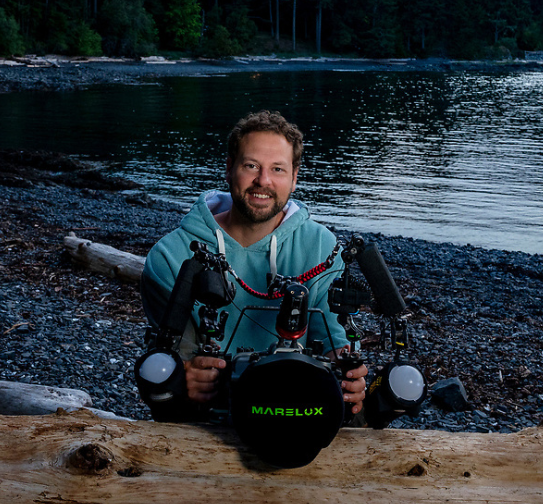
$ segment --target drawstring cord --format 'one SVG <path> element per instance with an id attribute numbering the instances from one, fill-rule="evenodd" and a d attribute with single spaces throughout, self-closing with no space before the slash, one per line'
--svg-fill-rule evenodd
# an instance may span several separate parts
<path id="1" fill-rule="evenodd" d="M 340 246 L 338 242 L 332 252 L 324 262 L 314 267 L 302 274 L 292 279 L 293 282 L 303 284 L 321 274 L 332 266 L 339 251 Z M 258 292 L 245 283 L 235 272 L 230 266 L 228 271 L 229 271 L 240 286 L 247 292 L 257 298 L 271 300 L 278 299 L 284 296 L 284 294 L 277 290 L 271 294 Z"/>

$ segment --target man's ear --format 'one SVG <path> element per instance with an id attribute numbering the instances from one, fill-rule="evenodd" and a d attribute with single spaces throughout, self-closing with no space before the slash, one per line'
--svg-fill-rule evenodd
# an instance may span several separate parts
<path id="1" fill-rule="evenodd" d="M 226 181 L 228 184 L 229 186 L 231 183 L 231 175 L 233 164 L 232 159 L 229 157 L 228 156 L 226 163 L 226 170 L 225 175 Z"/>
<path id="2" fill-rule="evenodd" d="M 296 186 L 299 169 L 299 167 L 297 167 L 293 169 L 293 175 L 292 192 L 294 191 Z"/>

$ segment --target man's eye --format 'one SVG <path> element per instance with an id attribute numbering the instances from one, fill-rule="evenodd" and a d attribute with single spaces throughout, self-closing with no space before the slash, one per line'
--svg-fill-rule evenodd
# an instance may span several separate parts
<path id="1" fill-rule="evenodd" d="M 245 164 L 245 167 L 249 169 L 256 169 L 257 167 L 257 165 L 252 163 L 249 163 Z"/>

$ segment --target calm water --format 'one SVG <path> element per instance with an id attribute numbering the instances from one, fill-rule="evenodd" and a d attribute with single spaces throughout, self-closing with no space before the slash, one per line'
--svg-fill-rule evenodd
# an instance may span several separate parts
<path id="1" fill-rule="evenodd" d="M 0 148 L 38 148 L 78 154 L 87 159 L 106 159 L 115 162 L 110 170 L 143 183 L 149 192 L 190 205 L 201 191 L 213 187 L 224 188 L 225 138 L 234 121 L 248 111 L 267 108 L 280 110 L 305 131 L 307 148 L 296 196 L 309 204 L 316 219 L 342 228 L 510 250 L 543 254 L 543 73 L 431 73 L 287 72 L 164 79 L 160 85 L 104 87 L 64 94 L 20 94 L 0 95 Z"/>

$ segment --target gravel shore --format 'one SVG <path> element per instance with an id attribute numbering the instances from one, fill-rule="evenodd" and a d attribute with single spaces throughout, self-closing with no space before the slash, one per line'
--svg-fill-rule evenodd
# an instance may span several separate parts
<path id="1" fill-rule="evenodd" d="M 3 152 L 0 156 L 0 198 L 2 202 L 0 225 L 0 379 L 80 389 L 90 393 L 95 407 L 134 419 L 150 419 L 147 409 L 139 399 L 133 377 L 133 364 L 144 350 L 143 339 L 146 325 L 137 286 L 122 283 L 74 266 L 63 249 L 62 238 L 72 231 L 81 237 L 143 256 L 158 239 L 177 226 L 184 213 L 174 204 L 151 200 L 144 192 L 125 193 L 111 188 L 123 189 L 132 187 L 118 180 L 112 182 L 81 163 L 54 156 L 19 155 Z M 408 356 L 424 370 L 430 385 L 449 377 L 459 377 L 467 390 L 471 408 L 462 412 L 442 411 L 428 398 L 418 419 L 400 418 L 392 426 L 455 431 L 510 432 L 542 423 L 543 415 L 543 256 L 367 234 L 360 230 L 365 239 L 377 243 L 407 303 L 411 345 Z M 391 353 L 370 346 L 366 354 L 369 367 L 390 361 Z M 372 334 L 372 318 L 366 315 L 358 321 Z"/>
<path id="2" fill-rule="evenodd" d="M 378 60 L 323 57 L 319 58 L 303 57 L 287 59 L 272 56 L 260 57 L 240 57 L 222 60 L 189 59 L 177 60 L 166 60 L 162 58 L 149 58 L 138 61 L 101 58 L 70 58 L 55 56 L 21 58 L 16 61 L 0 59 L 0 93 L 23 91 L 69 91 L 87 88 L 94 85 L 138 85 L 156 82 L 160 78 L 189 76 L 196 77 L 218 75 L 236 72 L 301 71 L 455 71 L 542 71 L 543 62 L 535 61 L 457 61 L 437 58 L 420 60 L 410 59 L 386 59 Z"/>

